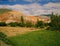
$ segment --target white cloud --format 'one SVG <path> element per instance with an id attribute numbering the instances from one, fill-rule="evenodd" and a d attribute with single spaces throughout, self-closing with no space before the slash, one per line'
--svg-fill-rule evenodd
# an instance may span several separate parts
<path id="1" fill-rule="evenodd" d="M 0 5 L 0 8 L 5 8 L 3 7 L 10 9 L 11 9 L 22 12 L 27 15 L 36 15 L 45 14 L 49 14 L 53 12 L 56 13 L 60 14 L 60 3 L 49 3 L 42 6 L 42 5 L 35 3 L 31 3 L 33 4 L 22 5 L 18 4 L 14 5 Z"/>
<path id="2" fill-rule="evenodd" d="M 49 9 L 48 10 L 48 12 L 52 12 L 60 14 L 59 11 L 60 13 L 60 3 L 47 3 L 49 4 L 45 4 L 44 7 L 45 8 Z"/>

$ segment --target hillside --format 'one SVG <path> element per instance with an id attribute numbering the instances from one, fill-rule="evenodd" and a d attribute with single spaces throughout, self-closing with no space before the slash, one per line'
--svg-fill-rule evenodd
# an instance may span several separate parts
<path id="1" fill-rule="evenodd" d="M 40 17 L 42 16 L 32 16 L 34 15 L 30 16 L 26 16 L 26 14 L 24 14 L 21 12 L 11 10 L 7 9 L 0 9 L 0 22 L 4 22 L 8 23 L 13 22 L 20 22 L 21 15 L 22 17 L 23 15 L 24 19 L 25 22 L 30 21 L 33 23 L 36 23 L 38 18 L 40 20 L 42 21 L 47 22 L 49 21 L 49 18 L 46 17 L 42 18 Z"/>
<path id="2" fill-rule="evenodd" d="M 13 22 L 19 22 L 20 21 L 20 17 L 24 15 L 20 12 L 15 11 L 6 9 L 1 9 L 0 14 L 1 12 L 0 17 L 0 22 L 4 22 L 8 23 Z"/>
<path id="3" fill-rule="evenodd" d="M 0 14 L 6 13 L 10 11 L 11 11 L 13 10 L 5 9 L 0 9 Z"/>

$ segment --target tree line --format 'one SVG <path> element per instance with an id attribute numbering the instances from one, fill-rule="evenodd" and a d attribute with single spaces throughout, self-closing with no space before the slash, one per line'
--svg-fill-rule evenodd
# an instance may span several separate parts
<path id="1" fill-rule="evenodd" d="M 52 30 L 56 31 L 60 31 L 60 15 L 56 14 L 54 14 L 52 13 L 50 17 L 51 21 L 49 24 L 49 29 Z"/>
<path id="2" fill-rule="evenodd" d="M 44 27 L 44 22 L 43 21 L 39 21 L 38 18 L 36 24 L 34 24 L 30 21 L 25 22 L 24 19 L 24 17 L 22 15 L 19 23 L 17 22 L 11 22 L 7 24 L 4 22 L 0 22 L 0 26 L 6 26 L 17 27 L 17 26 L 22 27 L 37 27 L 35 28 L 42 27 L 40 28 Z"/>
<path id="3" fill-rule="evenodd" d="M 8 25 L 12 27 L 18 27 L 16 26 L 23 27 L 31 27 L 38 28 L 42 28 L 47 27 L 48 30 L 59 30 L 60 32 L 60 15 L 56 14 L 53 14 L 53 12 L 50 16 L 50 21 L 52 22 L 48 23 L 44 23 L 43 21 L 39 21 L 37 18 L 37 21 L 34 25 L 32 22 L 28 21 L 29 22 L 24 22 L 24 17 L 22 15 L 19 23 L 15 22 L 10 22 L 12 23 L 7 24 L 4 22 L 0 22 L 0 26 L 8 26 Z"/>

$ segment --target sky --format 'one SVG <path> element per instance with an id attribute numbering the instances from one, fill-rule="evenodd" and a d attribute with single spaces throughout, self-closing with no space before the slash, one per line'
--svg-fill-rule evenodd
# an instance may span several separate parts
<path id="1" fill-rule="evenodd" d="M 57 13 L 60 14 L 60 0 L 0 0 L 0 8 L 5 8 L 15 10 L 23 13 L 27 15 L 36 15 L 47 14 L 51 14 L 53 12 L 57 14 Z"/>

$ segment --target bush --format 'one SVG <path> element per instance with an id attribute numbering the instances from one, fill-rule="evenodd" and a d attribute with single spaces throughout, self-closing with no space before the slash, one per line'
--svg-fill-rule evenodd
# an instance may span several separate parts
<path id="1" fill-rule="evenodd" d="M 51 31 L 52 30 L 60 31 L 60 16 L 56 14 L 55 16 L 52 12 L 51 18 L 50 27 Z"/>
<path id="2" fill-rule="evenodd" d="M 23 27 L 25 27 L 25 23 L 18 23 L 18 26 Z"/>
<path id="3" fill-rule="evenodd" d="M 32 23 L 28 21 L 29 22 L 26 22 L 25 26 L 28 27 L 33 27 L 34 25 Z"/>
<path id="4" fill-rule="evenodd" d="M 8 25 L 4 22 L 0 22 L 0 26 L 6 26 Z"/>
<path id="5" fill-rule="evenodd" d="M 15 27 L 18 26 L 18 23 L 16 22 L 12 22 L 7 25 L 10 25 L 11 27 Z"/>
<path id="6" fill-rule="evenodd" d="M 0 32 L 0 40 L 7 44 L 11 44 L 11 42 L 10 41 L 4 33 Z"/>
<path id="7" fill-rule="evenodd" d="M 44 23 L 45 27 L 49 26 L 49 23 Z"/>
<path id="8" fill-rule="evenodd" d="M 35 25 L 36 28 L 43 28 L 44 26 L 44 22 L 42 21 L 37 21 L 37 23 Z"/>

